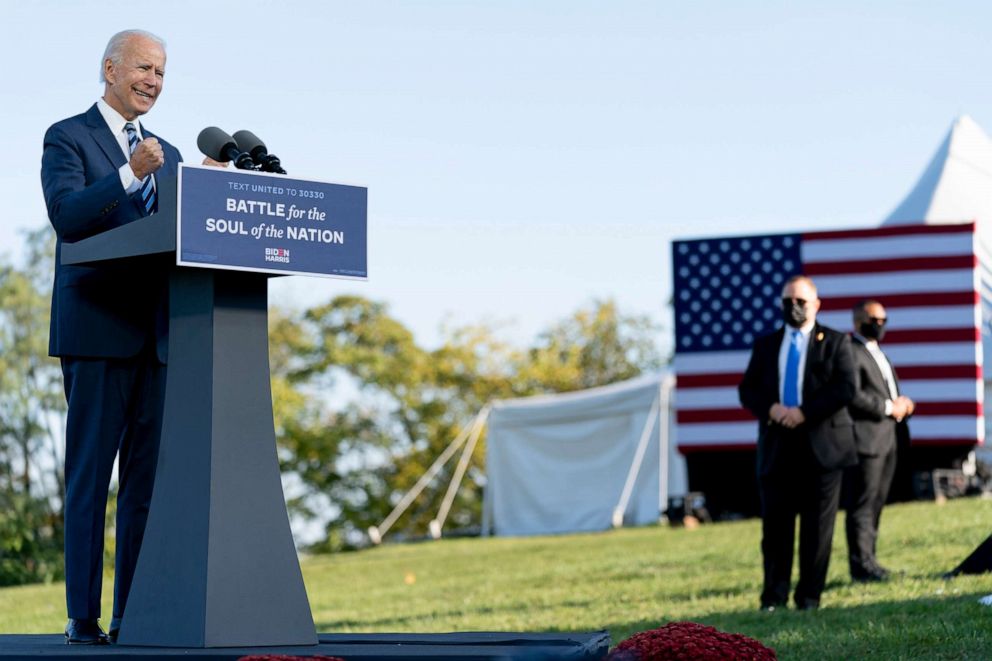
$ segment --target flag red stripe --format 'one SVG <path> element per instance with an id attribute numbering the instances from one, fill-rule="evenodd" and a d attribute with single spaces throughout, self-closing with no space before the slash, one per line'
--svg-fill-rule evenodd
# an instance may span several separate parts
<path id="1" fill-rule="evenodd" d="M 936 234 L 954 234 L 973 233 L 975 229 L 975 222 L 958 224 L 934 225 L 919 224 L 856 230 L 823 231 L 803 233 L 802 237 L 804 241 L 833 240 L 855 238 L 871 238 Z"/>
<path id="2" fill-rule="evenodd" d="M 885 335 L 884 340 L 886 344 L 924 343 L 977 342 L 981 341 L 981 334 L 979 328 L 969 328 L 927 329 L 902 330 L 898 329 L 889 330 Z"/>
<path id="3" fill-rule="evenodd" d="M 961 402 L 918 402 L 916 406 L 915 415 L 927 416 L 946 415 L 979 416 L 983 414 L 983 407 L 982 403 L 976 401 L 972 402 L 965 401 Z"/>
<path id="4" fill-rule="evenodd" d="M 734 373 L 692 374 L 677 374 L 677 388 L 697 388 L 706 387 L 737 386 L 740 382 L 744 372 L 736 372 Z M 901 370 L 897 373 L 901 375 Z"/>
<path id="5" fill-rule="evenodd" d="M 902 380 L 924 380 L 961 379 L 972 378 L 977 380 L 982 378 L 982 370 L 980 365 L 933 365 L 911 366 L 899 366 L 896 371 L 898 377 Z M 678 380 L 681 384 L 681 375 Z"/>
<path id="6" fill-rule="evenodd" d="M 750 412 L 743 408 L 720 408 L 716 409 L 693 409 L 677 410 L 676 416 L 678 424 L 736 422 L 743 422 L 755 420 Z M 955 402 L 918 402 L 915 415 L 926 416 L 982 416 L 983 408 L 980 402 L 974 401 L 959 401 Z"/>
<path id="7" fill-rule="evenodd" d="M 704 445 L 688 444 L 681 444 L 677 446 L 677 450 L 684 455 L 700 452 L 729 451 L 737 450 L 744 452 L 753 452 L 757 442 L 752 438 L 736 444 L 724 442 L 712 443 L 708 443 Z"/>
<path id="8" fill-rule="evenodd" d="M 964 364 L 966 365 L 937 365 L 897 366 L 897 375 L 902 380 L 936 380 L 959 379 L 982 379 L 982 367 L 978 365 Z M 737 386 L 743 376 L 742 372 L 728 373 L 696 374 L 677 374 L 677 388 L 701 388 Z"/>
<path id="9" fill-rule="evenodd" d="M 809 276 L 863 273 L 875 273 L 926 270 L 942 270 L 974 268 L 977 264 L 977 258 L 974 254 L 961 255 L 861 260 L 834 262 L 805 262 L 803 268 L 804 273 Z"/>
<path id="10" fill-rule="evenodd" d="M 870 290 L 870 282 L 866 282 L 866 289 L 864 295 L 825 298 L 821 299 L 821 310 L 849 310 L 857 303 L 868 298 L 876 297 L 882 300 L 886 308 L 917 307 L 925 306 L 940 307 L 977 304 L 979 300 L 979 293 L 974 291 L 940 292 L 905 294 L 887 294 L 883 296 L 874 295 Z"/>
<path id="11" fill-rule="evenodd" d="M 684 455 L 696 453 L 730 451 L 753 451 L 757 445 L 755 439 L 750 439 L 735 443 L 730 443 L 724 440 L 719 442 L 695 444 L 681 444 L 677 446 L 677 450 Z M 916 447 L 938 446 L 942 447 L 959 445 L 964 446 L 972 446 L 976 444 L 976 438 L 955 438 L 929 439 L 911 440 L 911 446 Z M 979 441 L 978 445 L 985 445 Z"/>
<path id="12" fill-rule="evenodd" d="M 732 409 L 699 409 L 677 410 L 676 416 L 678 424 L 695 423 L 743 422 L 756 420 L 747 409 L 739 408 L 734 408 Z"/>

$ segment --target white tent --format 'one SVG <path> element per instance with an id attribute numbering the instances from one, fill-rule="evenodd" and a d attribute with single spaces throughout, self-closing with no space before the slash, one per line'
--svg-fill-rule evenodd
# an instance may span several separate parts
<path id="1" fill-rule="evenodd" d="M 968 221 L 979 221 L 979 235 L 992 233 L 992 141 L 979 125 L 968 116 L 961 116 L 955 122 L 920 178 L 907 196 L 882 223 L 883 225 L 924 223 L 928 224 L 957 223 Z"/>
<path id="2" fill-rule="evenodd" d="M 685 495 L 687 484 L 685 461 L 670 442 L 672 377 L 668 374 L 641 378 L 578 392 L 493 402 L 487 437 L 487 479 L 483 515 L 483 534 L 522 535 L 602 530 L 627 523 L 636 525 L 659 521 L 660 512 L 666 508 L 669 495 Z"/>
<path id="3" fill-rule="evenodd" d="M 992 410 L 992 311 L 992 140 L 974 120 L 965 114 L 956 120 L 919 179 L 905 198 L 881 224 L 886 225 L 958 223 L 972 221 L 976 223 L 976 249 L 979 265 L 983 320 L 982 327 L 985 385 L 985 411 Z M 992 416 L 986 415 L 986 438 L 992 438 Z"/>

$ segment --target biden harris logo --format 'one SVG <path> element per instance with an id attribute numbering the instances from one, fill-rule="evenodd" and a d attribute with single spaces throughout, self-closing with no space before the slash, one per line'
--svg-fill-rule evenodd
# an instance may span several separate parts
<path id="1" fill-rule="evenodd" d="M 290 263 L 290 252 L 288 249 L 280 248 L 265 248 L 265 262 L 274 262 L 287 264 Z"/>

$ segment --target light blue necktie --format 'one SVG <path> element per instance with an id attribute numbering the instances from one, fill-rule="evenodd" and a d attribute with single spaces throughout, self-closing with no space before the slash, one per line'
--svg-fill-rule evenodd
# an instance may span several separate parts
<path id="1" fill-rule="evenodd" d="M 156 211 L 157 205 L 157 197 L 152 180 L 152 176 L 148 174 L 142 182 L 139 190 L 144 210 L 144 215 L 148 215 Z M 129 122 L 125 124 L 125 129 L 128 137 L 129 151 L 132 155 L 140 141 L 137 135 L 136 130 L 133 124 Z"/>
<path id="2" fill-rule="evenodd" d="M 802 333 L 797 330 L 792 332 L 784 374 L 783 395 L 783 405 L 790 407 L 795 407 L 799 405 L 799 367 L 801 351 L 800 347 L 800 343 L 802 339 Z"/>

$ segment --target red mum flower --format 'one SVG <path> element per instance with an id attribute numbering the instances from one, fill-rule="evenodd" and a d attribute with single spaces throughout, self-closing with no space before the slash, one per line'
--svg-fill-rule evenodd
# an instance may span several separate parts
<path id="1" fill-rule="evenodd" d="M 774 650 L 749 637 L 739 634 L 722 632 L 712 627 L 691 622 L 673 622 L 659 628 L 639 633 L 618 644 L 609 657 L 609 661 L 662 661 L 673 660 L 698 661 L 775 661 L 777 657 Z"/>

